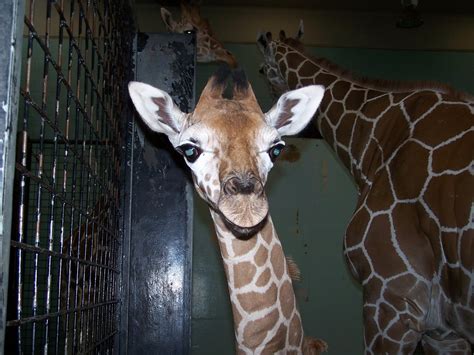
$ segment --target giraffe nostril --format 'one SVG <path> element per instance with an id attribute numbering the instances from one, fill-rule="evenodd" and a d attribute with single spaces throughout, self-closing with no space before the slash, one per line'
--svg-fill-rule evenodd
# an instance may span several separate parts
<path id="1" fill-rule="evenodd" d="M 257 178 L 248 175 L 244 175 L 241 177 L 235 176 L 227 180 L 223 187 L 224 193 L 228 195 L 247 194 L 252 194 L 254 193 L 259 194 L 263 190 L 260 183 Z"/>
<path id="2" fill-rule="evenodd" d="M 223 190 L 225 194 L 230 195 L 236 195 L 238 192 L 237 182 L 238 178 L 237 177 L 233 177 L 226 181 L 226 182 L 223 187 Z"/>

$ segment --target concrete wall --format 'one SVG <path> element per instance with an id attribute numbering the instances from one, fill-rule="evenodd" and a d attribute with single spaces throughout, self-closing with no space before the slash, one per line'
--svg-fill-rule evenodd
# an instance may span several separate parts
<path id="1" fill-rule="evenodd" d="M 305 34 L 305 44 L 313 46 L 371 48 L 441 50 L 474 50 L 474 14 L 423 14 L 424 23 L 421 27 L 414 29 L 400 29 L 394 26 L 401 13 L 375 12 L 341 12 L 306 9 L 250 7 L 228 7 L 204 6 L 201 11 L 203 17 L 208 18 L 214 31 L 222 42 L 237 43 L 255 43 L 256 36 L 259 31 L 272 31 L 275 35 L 283 28 L 288 35 L 296 33 L 300 19 L 304 20 Z M 158 5 L 150 4 L 137 4 L 137 18 L 141 31 L 148 32 L 158 32 L 164 29 L 161 19 Z M 175 14 L 180 13 L 174 8 L 169 8 Z"/>

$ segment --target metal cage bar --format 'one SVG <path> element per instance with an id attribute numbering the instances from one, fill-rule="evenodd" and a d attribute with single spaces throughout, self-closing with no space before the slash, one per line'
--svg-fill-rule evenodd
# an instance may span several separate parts
<path id="1" fill-rule="evenodd" d="M 134 31 L 130 8 L 126 0 L 102 0 L 40 1 L 28 0 L 25 7 L 23 52 L 16 165 L 15 189 L 13 207 L 9 296 L 5 353 L 111 353 L 115 351 L 118 325 L 121 230 L 119 215 L 122 151 L 124 139 L 121 129 L 129 111 L 125 89 L 132 71 L 131 58 L 132 42 Z"/>
<path id="2" fill-rule="evenodd" d="M 8 0 L 0 2 L 0 101 L 2 105 L 0 112 L 0 217 L 0 352 L 4 347 L 7 310 L 8 287 L 10 263 L 10 251 L 12 211 L 11 207 L 13 195 L 13 185 L 17 121 L 18 113 L 18 86 L 21 67 L 20 63 L 22 40 L 22 25 L 20 20 L 23 16 L 24 4 L 23 0 Z"/>

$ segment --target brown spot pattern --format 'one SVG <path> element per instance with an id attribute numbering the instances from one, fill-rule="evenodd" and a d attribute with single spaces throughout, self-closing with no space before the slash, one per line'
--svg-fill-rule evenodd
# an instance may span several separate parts
<path id="1" fill-rule="evenodd" d="M 268 250 L 262 245 L 260 245 L 259 248 L 256 253 L 255 258 L 255 262 L 257 265 L 258 266 L 263 266 L 266 262 L 268 258 Z"/>
<path id="2" fill-rule="evenodd" d="M 315 83 L 319 83 L 317 84 L 322 85 L 325 87 L 329 86 L 332 83 L 337 80 L 337 77 L 333 75 L 325 73 L 320 73 L 315 77 L 314 82 Z"/>
<path id="3" fill-rule="evenodd" d="M 282 249 L 280 245 L 274 245 L 271 251 L 271 265 L 272 263 L 274 273 L 278 280 L 282 278 L 285 266 L 285 260 L 284 255 Z"/>
<path id="4" fill-rule="evenodd" d="M 457 140 L 455 144 L 449 144 L 437 149 L 433 152 L 433 158 L 432 169 L 434 173 L 441 173 L 447 169 L 456 170 L 460 170 L 472 164 L 474 157 L 474 131 L 472 131 L 467 133 Z M 465 152 L 473 152 L 472 154 L 465 154 Z"/>
<path id="5" fill-rule="evenodd" d="M 390 104 L 388 93 L 372 101 L 365 103 L 363 111 L 364 115 L 368 118 L 374 119 L 379 117 L 382 112 L 387 109 L 387 108 Z"/>
<path id="6" fill-rule="evenodd" d="M 360 209 L 354 216 L 348 226 L 346 232 L 346 242 L 348 246 L 353 246 L 361 242 L 365 232 L 366 227 L 370 220 L 370 216 L 366 209 Z"/>
<path id="7" fill-rule="evenodd" d="M 270 280 L 271 274 L 271 272 L 269 268 L 265 268 L 265 270 L 261 273 L 256 282 L 256 286 L 261 287 L 267 285 Z"/>
<path id="8" fill-rule="evenodd" d="M 372 264 L 377 266 L 377 273 L 385 278 L 393 276 L 407 270 L 402 260 L 396 251 L 390 239 L 391 238 L 383 238 L 380 236 L 390 235 L 390 224 L 386 215 L 379 215 L 372 219 L 365 243 L 366 249 L 372 260 Z M 383 253 L 379 252 L 382 250 L 384 251 Z"/>
<path id="9" fill-rule="evenodd" d="M 235 256 L 241 256 L 246 254 L 254 248 L 255 248 L 257 242 L 256 238 L 251 238 L 247 240 L 233 239 L 232 242 L 232 247 Z"/>
<path id="10" fill-rule="evenodd" d="M 432 92 L 427 92 L 414 95 L 410 96 L 403 101 L 403 104 L 405 108 L 405 112 L 409 112 L 409 118 L 411 122 L 414 122 L 427 112 L 439 101 L 437 96 Z"/>
<path id="11" fill-rule="evenodd" d="M 271 225 L 271 223 L 267 223 L 260 232 L 260 234 L 265 242 L 270 245 L 271 244 L 274 237 L 274 231 Z"/>
<path id="12" fill-rule="evenodd" d="M 396 195 L 399 199 L 412 199 L 418 197 L 425 182 L 428 176 L 427 166 L 428 164 L 428 151 L 427 151 L 417 144 L 413 142 L 408 142 L 404 147 L 400 149 L 396 157 L 390 164 L 390 171 Z"/>
<path id="13" fill-rule="evenodd" d="M 313 81 L 312 76 L 314 76 L 314 74 L 318 69 L 318 67 L 313 63 L 309 61 L 306 61 L 300 68 L 299 73 L 298 71 L 299 76 L 304 78 L 307 77 L 311 77 L 311 79 L 309 80 Z"/>
<path id="14" fill-rule="evenodd" d="M 372 304 L 375 304 L 381 295 L 381 289 L 383 284 L 381 280 L 377 277 L 373 277 L 369 279 L 369 281 L 365 284 L 364 289 L 364 302 Z"/>
<path id="15" fill-rule="evenodd" d="M 392 107 L 379 119 L 374 131 L 374 136 L 380 144 L 382 148 L 385 160 L 388 159 L 395 150 L 403 142 L 409 137 L 409 128 L 408 123 L 404 118 L 402 111 L 399 107 Z"/>
<path id="16" fill-rule="evenodd" d="M 396 239 L 401 250 L 417 273 L 427 278 L 434 274 L 434 265 L 428 260 L 431 260 L 432 250 L 431 244 L 429 241 L 423 234 L 419 233 L 418 224 L 419 226 L 418 213 L 415 205 L 409 204 L 399 204 L 395 206 L 392 214 L 394 222 L 394 227 L 396 235 Z"/>
<path id="17" fill-rule="evenodd" d="M 257 270 L 256 268 L 252 263 L 248 262 L 242 262 L 237 264 L 233 266 L 234 276 L 234 286 L 235 288 L 239 288 L 248 284 L 252 281 L 255 275 Z"/>
<path id="18" fill-rule="evenodd" d="M 469 130 L 472 126 L 472 114 L 470 114 L 466 106 L 456 105 L 442 105 L 437 107 L 418 123 L 415 127 L 413 135 L 426 144 L 434 147 L 459 134 L 464 131 Z"/>
<path id="19" fill-rule="evenodd" d="M 277 308 L 261 319 L 249 322 L 245 328 L 243 333 L 244 339 L 244 345 L 251 349 L 254 349 L 261 344 L 267 335 L 267 331 L 273 328 L 278 320 L 279 316 Z"/>
<path id="20" fill-rule="evenodd" d="M 373 125 L 371 122 L 360 120 L 356 120 L 355 127 L 354 131 L 352 144 L 350 148 L 353 157 L 359 161 L 360 161 L 363 150 L 364 152 L 365 144 L 369 138 Z"/>
<path id="21" fill-rule="evenodd" d="M 296 87 L 298 83 L 298 77 L 295 72 L 291 71 L 289 73 L 288 71 L 287 79 L 288 85 L 292 87 Z"/>
<path id="22" fill-rule="evenodd" d="M 266 309 L 275 304 L 277 297 L 278 291 L 276 285 L 273 283 L 266 292 L 262 293 L 254 292 L 243 293 L 237 295 L 238 300 L 244 310 L 249 313 L 253 313 L 260 310 Z"/>
<path id="23" fill-rule="evenodd" d="M 285 345 L 286 338 L 287 328 L 284 324 L 280 324 L 280 325 L 276 333 L 265 347 L 263 350 L 262 354 L 274 354 L 284 349 Z"/>
<path id="24" fill-rule="evenodd" d="M 302 328 L 301 320 L 298 314 L 295 313 L 292 319 L 291 320 L 289 328 L 289 344 L 293 346 L 299 346 L 300 343 L 301 345 L 301 340 L 303 335 Z"/>
<path id="25" fill-rule="evenodd" d="M 337 129 L 336 130 L 336 135 L 338 142 L 342 144 L 343 146 L 348 147 L 350 142 L 351 133 L 356 119 L 356 114 L 354 113 L 344 113 L 340 123 Z"/>
<path id="26" fill-rule="evenodd" d="M 348 95 L 345 101 L 345 106 L 346 110 L 348 110 L 355 111 L 360 109 L 364 102 L 365 93 L 361 90 L 352 90 Z"/>
<path id="27" fill-rule="evenodd" d="M 334 84 L 332 89 L 333 97 L 337 100 L 343 100 L 350 89 L 351 85 L 349 81 L 339 80 Z"/>
<path id="28" fill-rule="evenodd" d="M 379 176 L 378 176 L 367 197 L 366 202 L 367 207 L 372 211 L 377 211 L 388 210 L 394 201 L 394 199 L 390 188 L 387 171 L 386 169 L 383 169 Z"/>
<path id="29" fill-rule="evenodd" d="M 283 316 L 287 319 L 289 319 L 295 307 L 295 302 L 294 293 L 292 285 L 289 281 L 285 281 L 280 287 L 279 294 L 279 298 L 282 312 Z"/>
<path id="30" fill-rule="evenodd" d="M 342 103 L 333 101 L 330 105 L 326 113 L 327 116 L 333 125 L 337 125 L 344 111 L 344 107 L 343 107 Z"/>

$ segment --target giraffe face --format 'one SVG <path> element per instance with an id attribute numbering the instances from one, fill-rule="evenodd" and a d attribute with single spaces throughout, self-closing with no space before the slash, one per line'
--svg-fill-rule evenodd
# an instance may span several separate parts
<path id="1" fill-rule="evenodd" d="M 268 80 L 271 91 L 273 97 L 276 98 L 280 96 L 284 93 L 289 90 L 288 84 L 283 78 L 277 65 L 274 61 L 265 62 L 261 64 L 259 72 L 264 75 L 264 77 Z"/>
<path id="2" fill-rule="evenodd" d="M 283 95 L 272 109 L 265 114 L 261 110 L 247 81 L 235 77 L 233 99 L 226 99 L 221 96 L 225 86 L 222 79 L 216 74 L 209 81 L 193 113 L 186 114 L 180 111 L 167 93 L 144 83 L 129 83 L 129 89 L 131 98 L 137 110 L 144 121 L 152 130 L 166 134 L 174 147 L 183 157 L 191 170 L 195 187 L 200 196 L 207 202 L 211 209 L 218 213 L 235 236 L 246 239 L 254 235 L 265 225 L 268 212 L 268 204 L 264 189 L 268 174 L 284 146 L 281 136 L 296 134 L 304 128 L 315 112 L 322 98 L 324 88 L 320 86 L 311 86 L 289 92 Z"/>
<path id="3" fill-rule="evenodd" d="M 304 33 L 303 23 L 301 20 L 300 22 L 298 30 L 294 37 L 287 37 L 283 29 L 279 34 L 279 40 L 274 40 L 271 32 L 264 33 L 260 33 L 257 38 L 257 45 L 264 57 L 264 61 L 260 67 L 260 73 L 264 75 L 269 85 L 274 96 L 278 96 L 289 90 L 288 84 L 286 79 L 282 74 L 279 67 L 276 56 L 278 43 L 283 43 L 298 51 L 303 51 L 304 47 L 301 39 Z"/>
<path id="4" fill-rule="evenodd" d="M 264 62 L 260 66 L 260 73 L 263 74 L 266 79 L 274 97 L 278 97 L 285 92 L 289 90 L 288 85 L 280 70 L 275 56 L 276 50 L 276 42 L 272 38 L 271 33 L 267 32 L 266 34 L 260 34 L 257 39 L 257 45 L 262 53 L 264 58 Z"/>
<path id="5" fill-rule="evenodd" d="M 181 5 L 181 18 L 179 21 L 175 21 L 171 13 L 166 8 L 161 8 L 161 17 L 167 28 L 170 32 L 179 33 L 185 33 L 196 32 L 197 61 L 202 63 L 215 62 L 217 61 L 226 63 L 233 68 L 237 67 L 237 61 L 233 54 L 224 48 L 221 42 L 218 41 L 214 36 L 208 21 L 201 18 L 200 12 L 197 6 L 182 2 Z"/>

